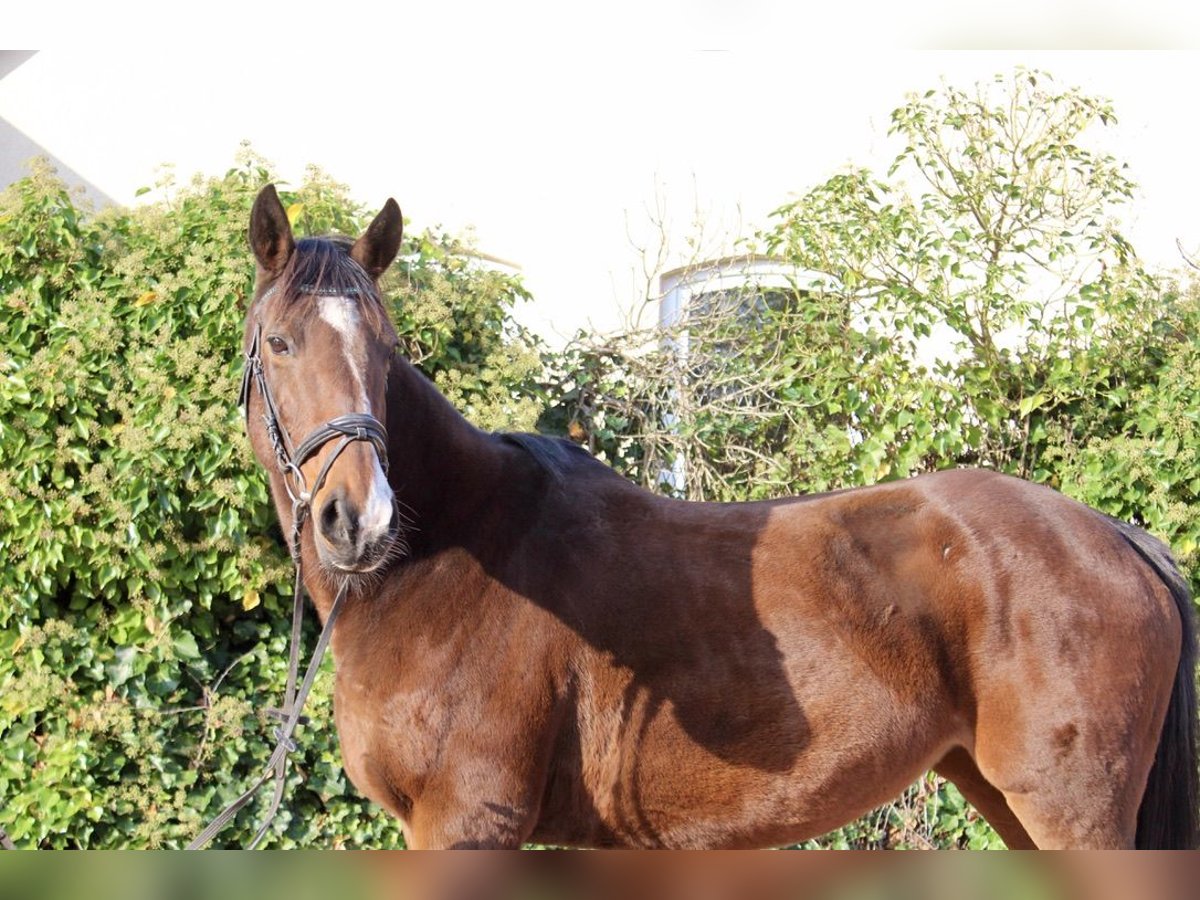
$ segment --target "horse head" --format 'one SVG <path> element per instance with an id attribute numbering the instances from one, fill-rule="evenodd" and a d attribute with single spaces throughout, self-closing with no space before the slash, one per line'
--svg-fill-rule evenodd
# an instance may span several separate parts
<path id="1" fill-rule="evenodd" d="M 273 493 L 284 525 L 291 520 L 296 540 L 305 519 L 311 516 L 316 550 L 324 568 L 341 573 L 365 573 L 379 568 L 387 558 L 397 528 L 396 501 L 387 477 L 386 381 L 398 338 L 382 304 L 378 281 L 398 252 L 402 234 L 402 216 L 396 202 L 390 198 L 364 234 L 355 241 L 337 237 L 295 239 L 286 213 L 272 185 L 259 193 L 250 218 L 249 241 L 257 262 L 256 292 L 248 313 L 244 340 L 247 362 L 243 393 L 249 435 L 257 458 L 272 474 Z"/>

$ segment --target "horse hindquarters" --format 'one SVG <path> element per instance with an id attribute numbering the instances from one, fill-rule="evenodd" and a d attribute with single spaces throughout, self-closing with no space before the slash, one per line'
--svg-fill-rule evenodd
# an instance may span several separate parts
<path id="1" fill-rule="evenodd" d="M 1076 533 L 1082 558 L 1093 560 L 1094 570 L 1083 577 L 1077 564 L 1064 559 L 1051 579 L 1042 571 L 1022 582 L 1013 617 L 1022 637 L 1012 640 L 1009 657 L 1001 663 L 997 654 L 976 686 L 977 717 L 972 755 L 982 777 L 1002 794 L 1006 805 L 1040 848 L 1130 848 L 1154 843 L 1180 847 L 1194 841 L 1195 777 L 1194 737 L 1184 734 L 1186 722 L 1193 721 L 1190 600 L 1166 548 L 1145 533 L 1122 523 L 1101 525 L 1084 519 Z M 1040 611 L 1027 603 L 1029 597 L 1043 599 Z"/>
<path id="2" fill-rule="evenodd" d="M 1143 530 L 1115 520 L 1114 524 L 1126 540 L 1155 572 L 1171 592 L 1181 624 L 1181 646 L 1172 692 L 1138 815 L 1136 844 L 1138 849 L 1195 849 L 1200 843 L 1200 787 L 1196 688 L 1195 673 L 1197 650 L 1195 612 L 1190 590 L 1166 547 Z"/>

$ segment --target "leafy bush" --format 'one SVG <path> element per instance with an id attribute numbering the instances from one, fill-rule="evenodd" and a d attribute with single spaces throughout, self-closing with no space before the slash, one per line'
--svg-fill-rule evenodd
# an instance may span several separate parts
<path id="1" fill-rule="evenodd" d="M 292 572 L 269 502 L 265 478 L 250 454 L 236 407 L 242 326 L 253 272 L 244 234 L 253 196 L 271 174 L 249 155 L 237 169 L 177 190 L 167 183 L 158 203 L 88 216 L 44 164 L 0 197 L 0 559 L 0 800 L 0 821 L 18 844 L 48 847 L 137 847 L 181 844 L 261 770 L 271 745 L 262 709 L 280 698 L 285 666 Z M 539 350 L 508 318 L 512 305 L 526 295 L 518 280 L 476 264 L 463 246 L 443 235 L 429 232 L 409 237 L 385 290 L 408 353 L 482 425 L 530 426 L 538 411 Z M 357 796 L 345 781 L 328 706 L 331 682 L 328 662 L 311 700 L 314 723 L 303 736 L 277 838 L 278 846 L 393 846 L 401 840 L 396 825 Z M 282 195 L 301 231 L 359 233 L 366 217 L 340 186 L 313 170 L 302 186 Z M 219 838 L 240 845 L 252 832 L 253 806 Z"/>

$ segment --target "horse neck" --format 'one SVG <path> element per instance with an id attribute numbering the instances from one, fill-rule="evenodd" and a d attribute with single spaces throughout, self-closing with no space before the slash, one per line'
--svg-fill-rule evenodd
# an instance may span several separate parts
<path id="1" fill-rule="evenodd" d="M 406 536 L 414 556 L 450 538 L 447 529 L 466 520 L 465 510 L 498 481 L 503 456 L 492 437 L 469 423 L 422 373 L 398 355 L 393 360 L 388 380 L 386 422 L 389 439 L 390 482 L 410 527 Z"/>
<path id="2" fill-rule="evenodd" d="M 489 486 L 499 482 L 503 455 L 489 435 L 472 426 L 439 392 L 429 380 L 404 359 L 395 356 L 388 375 L 385 425 L 388 433 L 389 480 L 399 503 L 408 551 L 399 564 L 462 538 L 452 530 L 469 526 L 472 509 L 491 492 Z M 326 619 L 336 592 L 336 584 L 322 573 L 310 529 L 306 527 L 302 543 L 305 585 L 322 622 Z M 286 532 L 291 528 L 290 508 L 284 500 L 283 482 L 276 475 L 273 479 L 281 524 Z"/>

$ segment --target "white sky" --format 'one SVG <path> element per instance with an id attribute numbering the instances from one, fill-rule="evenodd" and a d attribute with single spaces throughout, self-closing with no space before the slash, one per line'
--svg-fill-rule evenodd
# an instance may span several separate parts
<path id="1" fill-rule="evenodd" d="M 308 162 L 317 163 L 372 206 L 394 195 L 415 229 L 438 223 L 457 233 L 472 228 L 479 250 L 517 262 L 536 303 L 521 316 L 553 340 L 583 325 L 614 328 L 644 294 L 639 246 L 655 247 L 652 210 L 664 209 L 675 247 L 666 267 L 685 261 L 695 218 L 705 221 L 704 252 L 714 256 L 767 221 L 767 213 L 848 163 L 883 164 L 898 149 L 886 136 L 888 114 L 909 92 L 936 86 L 940 78 L 964 85 L 1025 63 L 1114 100 L 1120 123 L 1097 138 L 1129 164 L 1142 192 L 1126 218 L 1133 243 L 1153 266 L 1176 266 L 1175 239 L 1200 250 L 1199 118 L 1192 103 L 1200 76 L 1198 53 L 912 52 L 838 48 L 805 31 L 801 17 L 779 20 L 773 4 L 748 3 L 737 21 L 713 12 L 667 48 L 649 39 L 631 43 L 606 40 L 626 26 L 620 16 L 595 23 L 596 41 L 452 41 L 396 40 L 391 50 L 297 52 L 282 37 L 257 53 L 189 49 L 146 41 L 135 53 L 98 49 L 44 50 L 0 82 L 0 115 L 118 201 L 132 202 L 135 188 L 153 183 L 158 165 L 172 162 L 180 176 L 225 171 L 243 138 L 295 183 Z M 1084 43 L 1120 43 L 1120 21 L 1098 29 L 1093 15 Z M 1005 39 L 981 20 L 973 24 L 976 45 Z M 674 48 L 731 44 L 754 47 L 721 53 Z M 1074 27 L 1067 18 L 1041 37 L 1051 42 Z M 1171 33 L 1161 30 L 1139 43 L 1172 45 Z M 1194 32 L 1196 13 L 1178 23 Z M 339 31 L 330 43 L 347 47 Z"/>

